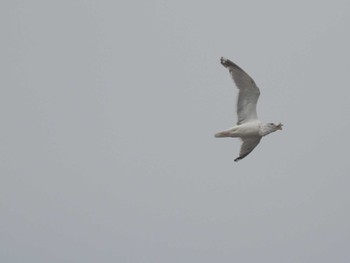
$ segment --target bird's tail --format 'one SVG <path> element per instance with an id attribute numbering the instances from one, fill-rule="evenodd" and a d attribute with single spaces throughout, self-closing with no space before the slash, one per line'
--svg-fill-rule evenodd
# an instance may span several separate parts
<path id="1" fill-rule="evenodd" d="M 228 131 L 221 131 L 223 132 L 219 132 L 215 134 L 215 137 L 218 138 L 230 137 L 230 135 Z"/>

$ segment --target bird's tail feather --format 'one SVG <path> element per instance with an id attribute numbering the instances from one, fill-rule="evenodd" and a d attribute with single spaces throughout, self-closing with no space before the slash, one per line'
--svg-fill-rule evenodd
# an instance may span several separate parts
<path id="1" fill-rule="evenodd" d="M 221 131 L 223 132 L 219 132 L 215 134 L 215 137 L 218 138 L 230 137 L 229 132 L 225 131 Z"/>

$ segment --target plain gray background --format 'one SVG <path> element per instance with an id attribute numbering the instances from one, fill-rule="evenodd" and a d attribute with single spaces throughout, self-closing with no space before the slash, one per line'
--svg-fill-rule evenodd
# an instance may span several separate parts
<path id="1" fill-rule="evenodd" d="M 350 8 L 348 1 L 164 1 L 160 0 L 140 1 L 75 1 L 3 0 L 0 5 L 1 43 L 0 150 L 0 262 L 7 262 L 244 262 L 350 262 L 349 124 Z M 236 123 L 235 109 L 236 91 L 228 72 L 218 63 L 221 55 L 233 60 L 253 77 L 261 90 L 257 113 L 263 122 L 284 123 L 284 130 L 266 137 L 253 153 L 239 163 L 232 162 L 239 152 L 240 142 L 236 139 L 215 139 L 213 134 Z"/>

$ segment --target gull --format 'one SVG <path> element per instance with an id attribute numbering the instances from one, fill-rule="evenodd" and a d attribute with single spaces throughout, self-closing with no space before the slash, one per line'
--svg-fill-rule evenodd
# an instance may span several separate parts
<path id="1" fill-rule="evenodd" d="M 261 141 L 262 137 L 278 130 L 282 130 L 282 126 L 281 122 L 277 125 L 273 123 L 263 123 L 258 120 L 256 108 L 257 102 L 260 95 L 260 91 L 254 81 L 244 70 L 228 59 L 222 57 L 220 61 L 223 66 L 228 69 L 231 76 L 239 91 L 237 103 L 237 112 L 238 120 L 235 126 L 223 131 L 216 133 L 215 137 L 219 138 L 230 137 L 237 137 L 241 139 L 242 143 L 239 155 L 234 161 L 236 162 L 244 158 L 253 151 L 253 150 L 259 143 Z"/>

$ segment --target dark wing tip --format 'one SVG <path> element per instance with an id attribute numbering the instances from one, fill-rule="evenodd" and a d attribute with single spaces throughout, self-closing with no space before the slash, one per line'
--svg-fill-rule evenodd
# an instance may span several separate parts
<path id="1" fill-rule="evenodd" d="M 236 162 L 237 162 L 245 157 L 240 156 L 235 159 L 233 160 Z"/>
<path id="2" fill-rule="evenodd" d="M 227 68 L 230 67 L 236 68 L 242 71 L 244 71 L 241 68 L 230 60 L 223 57 L 221 57 L 220 61 L 223 66 Z"/>
<path id="3" fill-rule="evenodd" d="M 233 62 L 228 59 L 227 59 L 223 57 L 221 57 L 220 61 L 223 66 L 225 67 L 229 67 L 234 65 Z"/>
<path id="4" fill-rule="evenodd" d="M 250 151 L 246 153 L 242 155 L 241 155 L 235 159 L 233 160 L 236 162 L 243 159 L 244 158 L 252 152 L 253 151 Z"/>

